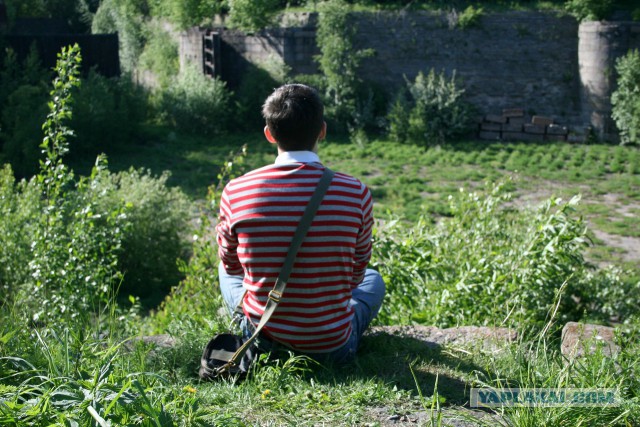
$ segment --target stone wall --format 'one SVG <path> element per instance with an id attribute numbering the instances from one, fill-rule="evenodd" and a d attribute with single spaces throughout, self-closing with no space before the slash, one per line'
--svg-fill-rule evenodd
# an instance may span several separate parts
<path id="1" fill-rule="evenodd" d="M 579 32 L 579 67 L 582 86 L 581 97 L 581 110 L 583 114 L 583 121 L 591 124 L 599 133 L 601 137 L 608 139 L 614 138 L 615 130 L 615 125 L 611 119 L 611 108 L 610 96 L 616 87 L 615 63 L 618 58 L 624 55 L 631 49 L 640 49 L 640 23 L 628 22 L 587 22 L 580 25 Z"/>
<path id="2" fill-rule="evenodd" d="M 357 30 L 355 41 L 357 48 L 373 48 L 376 54 L 362 62 L 362 77 L 392 92 L 404 83 L 405 77 L 411 81 L 420 71 L 427 72 L 432 68 L 461 78 L 468 98 L 483 116 L 511 108 L 522 108 L 528 116 L 539 115 L 551 117 L 555 123 L 574 127 L 595 126 L 606 136 L 611 129 L 609 96 L 615 85 L 614 60 L 631 48 L 640 48 L 640 23 L 622 22 L 613 24 L 589 23 L 580 26 L 573 17 L 546 12 L 515 12 L 485 14 L 476 27 L 464 29 L 457 28 L 455 16 L 445 13 L 415 12 L 385 12 L 352 14 L 351 19 Z M 318 72 L 313 56 L 319 52 L 315 40 L 315 26 L 317 18 L 314 14 L 299 14 L 288 20 L 292 26 L 267 30 L 248 36 L 238 32 L 219 29 L 222 40 L 222 76 L 232 87 L 237 84 L 247 66 L 279 58 L 292 68 L 292 74 Z M 194 34 L 184 33 L 193 40 Z"/>

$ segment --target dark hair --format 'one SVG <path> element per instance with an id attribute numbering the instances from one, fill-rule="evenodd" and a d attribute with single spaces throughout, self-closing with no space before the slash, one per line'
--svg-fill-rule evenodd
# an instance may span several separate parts
<path id="1" fill-rule="evenodd" d="M 323 115 L 324 109 L 322 102 L 316 90 L 311 87 L 301 84 L 287 84 L 276 89 L 266 100 L 262 109 L 262 114 L 271 133 L 280 148 L 285 151 L 291 151 L 312 150 L 322 129 L 324 119 Z"/>

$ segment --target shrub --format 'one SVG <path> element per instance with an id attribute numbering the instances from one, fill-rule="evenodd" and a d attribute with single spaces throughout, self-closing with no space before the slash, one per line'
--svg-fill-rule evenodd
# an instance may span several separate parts
<path id="1" fill-rule="evenodd" d="M 91 190 L 92 196 L 98 200 L 98 206 L 103 210 L 111 210 L 126 206 L 126 226 L 123 231 L 121 247 L 118 253 L 118 269 L 124 276 L 119 291 L 122 296 L 133 295 L 146 299 L 143 303 L 148 306 L 154 306 L 182 277 L 177 265 L 178 259 L 184 259 L 186 255 L 186 239 L 189 218 L 185 213 L 190 206 L 186 197 L 178 188 L 169 188 L 166 184 L 169 174 L 165 172 L 160 177 L 155 177 L 148 171 L 133 169 L 116 174 L 105 174 L 93 183 Z"/>
<path id="2" fill-rule="evenodd" d="M 174 76 L 178 74 L 180 69 L 178 46 L 175 40 L 160 25 L 156 24 L 147 26 L 146 44 L 141 55 L 139 62 L 142 69 L 152 72 L 161 86 L 166 86 Z"/>
<path id="3" fill-rule="evenodd" d="M 210 319 L 218 317 L 217 312 L 223 305 L 218 285 L 218 267 L 219 261 L 215 239 L 215 222 L 212 212 L 216 212 L 219 207 L 218 201 L 225 184 L 230 180 L 241 175 L 245 169 L 244 160 L 247 154 L 246 145 L 239 152 L 231 153 L 217 176 L 217 184 L 209 187 L 207 197 L 207 210 L 201 213 L 199 225 L 193 236 L 193 253 L 187 262 L 181 260 L 179 264 L 181 272 L 185 275 L 184 280 L 172 290 L 162 303 L 157 311 L 153 313 L 152 328 L 155 332 L 162 332 L 184 322 L 195 324 L 201 331 L 211 327 Z M 202 314 L 194 317 L 193 312 Z"/>
<path id="4" fill-rule="evenodd" d="M 73 133 L 66 123 L 72 118 L 71 105 L 74 87 L 78 84 L 79 49 L 63 50 L 58 63 L 58 73 L 51 96 L 50 112 L 43 126 L 45 137 L 41 146 L 45 154 L 38 174 L 31 180 L 15 184 L 10 168 L 5 167 L 0 174 L 0 286 L 7 292 L 2 294 L 4 302 L 20 301 L 19 310 L 35 320 L 49 322 L 61 319 L 85 319 L 96 308 L 107 303 L 123 279 L 122 290 L 158 300 L 181 276 L 175 261 L 185 255 L 185 237 L 188 217 L 184 215 L 187 205 L 186 197 L 178 190 L 166 187 L 167 174 L 155 178 L 145 171 L 130 171 L 112 175 L 106 168 L 106 158 L 99 157 L 90 177 L 78 177 L 61 161 L 68 149 L 68 139 Z"/>
<path id="5" fill-rule="evenodd" d="M 611 11 L 614 5 L 614 0 L 568 0 L 565 4 L 565 8 L 579 21 L 592 21 L 605 19 Z"/>
<path id="6" fill-rule="evenodd" d="M 122 209 L 101 210 L 88 188 L 105 172 L 103 164 L 99 159 L 90 177 L 75 180 L 72 172 L 62 162 L 62 157 L 68 150 L 68 138 L 72 133 L 65 123 L 71 118 L 72 89 L 79 83 L 78 77 L 80 61 L 79 47 L 62 50 L 56 67 L 57 75 L 51 95 L 50 112 L 43 126 L 45 137 L 41 146 L 45 155 L 40 171 L 27 185 L 35 187 L 30 191 L 38 192 L 42 201 L 39 212 L 31 219 L 29 274 L 27 282 L 19 286 L 20 310 L 28 310 L 34 321 L 54 321 L 61 318 L 83 318 L 93 308 L 102 303 L 106 303 L 111 287 L 118 277 L 116 268 L 117 254 L 120 244 L 124 218 Z"/>
<path id="7" fill-rule="evenodd" d="M 619 75 L 618 82 L 618 87 L 612 95 L 611 101 L 613 106 L 612 111 L 612 117 L 615 121 L 620 133 L 621 141 L 623 144 L 630 143 L 640 143 L 640 53 L 637 49 L 630 52 L 626 55 L 618 59 L 616 63 L 616 69 Z"/>
<path id="8" fill-rule="evenodd" d="M 189 132 L 199 132 L 205 134 L 213 134 L 223 132 L 228 128 L 229 110 L 231 92 L 226 88 L 226 84 L 217 78 L 212 79 L 200 72 L 194 65 L 186 67 L 180 75 L 175 78 L 170 86 L 160 91 L 159 96 L 160 118 L 166 120 L 181 130 Z"/>
<path id="9" fill-rule="evenodd" d="M 462 325 L 497 325 L 508 321 L 526 328 L 543 326 L 551 309 L 558 303 L 559 323 L 579 319 L 585 313 L 602 319 L 619 308 L 622 315 L 632 313 L 637 304 L 631 300 L 622 308 L 612 301 L 619 301 L 619 292 L 637 296 L 640 285 L 625 282 L 614 274 L 591 274 L 581 254 L 586 245 L 586 225 L 573 211 L 578 199 L 565 203 L 551 199 L 534 211 L 516 211 L 506 206 L 509 196 L 502 183 L 482 194 L 461 192 L 451 199 L 452 217 L 435 226 L 430 226 L 428 217 L 422 217 L 411 227 L 397 221 L 378 226 L 375 232 L 373 264 L 380 270 L 388 286 L 388 295 L 380 316 L 381 322 L 392 323 L 418 322 L 443 327 Z M 576 301 L 584 300 L 584 305 L 577 305 Z"/>
<path id="10" fill-rule="evenodd" d="M 90 24 L 91 12 L 94 11 L 92 7 L 95 1 L 91 0 L 3 0 L 6 5 L 8 18 L 12 21 L 16 18 L 21 17 L 54 18 L 66 20 L 74 32 L 81 33 L 87 31 L 87 24 Z"/>
<path id="11" fill-rule="evenodd" d="M 361 50 L 356 50 L 352 44 L 356 29 L 349 19 L 349 6 L 342 0 L 331 0 L 321 4 L 316 35 L 316 41 L 321 53 L 316 58 L 325 80 L 324 84 L 326 103 L 326 115 L 335 122 L 334 128 L 346 128 L 354 125 L 353 118 L 357 113 L 359 88 L 361 81 L 358 72 L 362 59 L 372 55 L 373 51 L 369 49 Z"/>
<path id="12" fill-rule="evenodd" d="M 10 165 L 5 165 L 0 171 L 0 295 L 0 307 L 3 302 L 9 303 L 23 285 L 29 282 L 29 264 L 31 257 L 30 251 L 33 221 L 41 211 L 41 194 L 36 186 L 23 180 L 16 183 Z"/>
<path id="13" fill-rule="evenodd" d="M 147 97 L 144 89 L 132 82 L 128 76 L 117 78 L 108 78 L 91 71 L 86 79 L 82 80 L 82 85 L 74 90 L 74 115 L 70 125 L 75 131 L 76 137 L 71 141 L 72 147 L 71 153 L 75 156 L 94 156 L 100 153 L 107 152 L 114 147 L 123 146 L 130 142 L 139 130 L 140 125 L 147 116 Z"/>
<path id="14" fill-rule="evenodd" d="M 96 12 L 92 24 L 92 33 L 96 34 L 103 33 L 118 33 L 120 49 L 120 65 L 124 71 L 130 73 L 134 71 L 137 65 L 145 43 L 144 34 L 144 5 L 141 1 L 119 0 L 104 0 Z"/>
<path id="15" fill-rule="evenodd" d="M 479 25 L 480 19 L 484 14 L 484 9 L 481 7 L 476 8 L 472 5 L 469 5 L 462 13 L 458 15 L 457 26 L 462 29 L 465 29 L 477 26 Z"/>
<path id="16" fill-rule="evenodd" d="M 394 141 L 401 142 L 405 142 L 409 140 L 409 117 L 411 109 L 411 103 L 406 90 L 401 90 L 396 97 L 390 108 L 387 116 L 389 131 L 389 137 Z"/>
<path id="17" fill-rule="evenodd" d="M 432 69 L 426 77 L 421 71 L 413 83 L 407 82 L 407 87 L 411 99 L 407 100 L 404 93 L 400 94 L 393 105 L 388 116 L 390 137 L 399 142 L 422 142 L 427 145 L 440 143 L 463 136 L 470 130 L 471 106 L 463 100 L 465 90 L 459 87 L 454 74 L 448 80 L 443 72 L 438 74 Z"/>

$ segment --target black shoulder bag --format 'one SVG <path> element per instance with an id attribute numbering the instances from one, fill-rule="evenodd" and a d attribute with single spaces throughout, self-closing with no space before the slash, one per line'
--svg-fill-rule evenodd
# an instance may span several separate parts
<path id="1" fill-rule="evenodd" d="M 260 321 L 251 337 L 246 338 L 230 333 L 219 334 L 209 341 L 204 350 L 201 360 L 201 366 L 199 370 L 199 375 L 201 379 L 213 380 L 246 375 L 252 362 L 256 359 L 258 352 L 254 342 L 263 328 L 275 311 L 286 288 L 287 283 L 299 249 L 305 237 L 314 217 L 333 178 L 334 172 L 326 168 L 304 212 L 294 236 L 280 273 L 273 288 L 269 293 L 269 298 Z M 244 295 L 235 312 L 242 313 L 241 307 Z"/>

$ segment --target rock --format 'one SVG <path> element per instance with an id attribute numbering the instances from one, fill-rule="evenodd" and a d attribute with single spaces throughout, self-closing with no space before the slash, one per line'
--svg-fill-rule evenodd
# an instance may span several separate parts
<path id="1" fill-rule="evenodd" d="M 532 118 L 532 124 L 536 125 L 545 126 L 550 125 L 554 123 L 553 119 L 549 117 L 539 116 L 534 115 Z"/>
<path id="2" fill-rule="evenodd" d="M 602 348 L 602 353 L 607 356 L 611 356 L 618 353 L 619 347 L 614 341 L 614 328 L 599 325 L 587 324 L 583 324 L 575 322 L 568 322 L 564 327 L 562 331 L 561 351 L 563 355 L 570 359 L 584 356 L 586 351 L 589 355 L 595 353 L 598 348 Z"/>
<path id="3" fill-rule="evenodd" d="M 543 135 L 545 133 L 545 129 L 546 129 L 544 125 L 536 124 L 525 124 L 524 127 L 524 132 L 526 133 Z"/>
<path id="4" fill-rule="evenodd" d="M 503 109 L 503 116 L 508 118 L 523 117 L 524 115 L 524 109 L 520 108 L 506 108 L 508 109 Z"/>
<path id="5" fill-rule="evenodd" d="M 485 116 L 484 120 L 487 122 L 494 123 L 503 124 L 507 122 L 507 118 L 501 115 L 490 114 Z"/>
<path id="6" fill-rule="evenodd" d="M 480 131 L 479 134 L 479 138 L 485 140 L 499 140 L 500 138 L 500 132 Z"/>
<path id="7" fill-rule="evenodd" d="M 435 346 L 449 344 L 458 345 L 479 344 L 485 348 L 495 348 L 495 345 L 499 343 L 511 342 L 517 339 L 517 331 L 508 328 L 467 326 L 442 329 L 431 326 L 380 326 L 372 328 L 369 333 L 372 334 L 379 334 L 384 333 L 394 335 L 400 335 L 409 337 L 426 342 L 430 346 Z"/>

